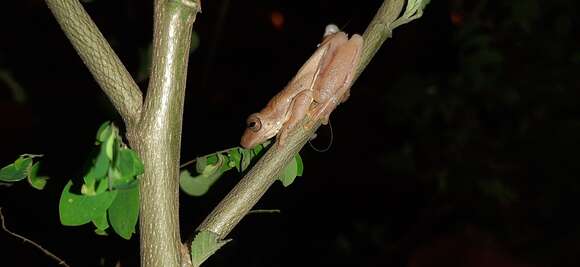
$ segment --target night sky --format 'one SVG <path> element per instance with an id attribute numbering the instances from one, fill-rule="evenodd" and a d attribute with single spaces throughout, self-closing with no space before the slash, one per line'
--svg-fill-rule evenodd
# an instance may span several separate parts
<path id="1" fill-rule="evenodd" d="M 228 237 L 234 239 L 208 261 L 207 266 L 298 266 L 307 264 L 329 266 L 577 266 L 580 262 L 580 220 L 576 219 L 580 181 L 580 82 L 580 36 L 577 13 L 580 4 L 570 0 L 543 1 L 535 0 L 493 1 L 435 0 L 428 5 L 423 18 L 397 28 L 352 87 L 350 99 L 330 116 L 334 138 L 330 151 L 319 154 L 307 145 L 301 150 L 305 174 L 287 189 L 276 182 L 257 205 L 258 209 L 281 209 L 281 214 L 249 214 Z M 8 1 L 0 10 L 0 72 L 8 73 L 22 86 L 23 99 L 13 96 L 11 85 L 0 79 L 0 166 L 7 165 L 23 153 L 44 154 L 40 173 L 51 177 L 44 191 L 37 191 L 24 182 L 0 187 L 0 203 L 8 228 L 37 242 L 74 266 L 113 266 L 120 260 L 122 266 L 139 266 L 138 236 L 127 242 L 112 232 L 106 237 L 95 235 L 93 226 L 67 227 L 60 225 L 57 208 L 61 190 L 69 179 L 82 179 L 100 123 L 111 119 L 119 125 L 123 123 L 76 53 L 42 0 Z M 248 115 L 261 109 L 292 77 L 317 46 L 326 25 L 332 22 L 349 34 L 362 33 L 382 1 L 221 1 L 205 1 L 193 27 L 200 44 L 190 56 L 183 128 L 182 161 L 238 145 Z M 118 0 L 95 0 L 83 5 L 133 76 L 138 77 L 142 54 L 152 39 L 152 1 Z M 242 175 L 230 170 L 201 198 L 181 195 L 180 212 L 182 237 L 186 238 Z M 52 266 L 56 263 L 31 246 L 0 231 L 3 266 Z M 321 126 L 312 145 L 323 148 L 329 143 L 330 128 Z M 146 89 L 147 79 L 138 82 L 142 90 Z"/>

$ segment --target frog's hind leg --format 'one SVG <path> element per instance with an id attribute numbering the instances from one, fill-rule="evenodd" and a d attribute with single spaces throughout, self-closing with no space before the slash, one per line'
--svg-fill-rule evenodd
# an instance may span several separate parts
<path id="1" fill-rule="evenodd" d="M 329 117 L 332 112 L 337 106 L 339 104 L 336 99 L 337 98 L 331 98 L 326 102 L 322 103 L 318 103 L 318 105 L 314 108 L 313 108 L 309 114 L 309 116 L 312 120 L 312 124 L 314 124 L 317 120 L 321 119 L 321 123 L 324 125 L 328 125 Z"/>
<path id="2" fill-rule="evenodd" d="M 287 137 L 289 131 L 293 129 L 306 115 L 308 111 L 313 100 L 312 91 L 310 90 L 305 90 L 295 96 L 291 104 L 287 114 L 288 118 L 282 127 L 277 137 L 277 141 L 278 145 L 283 146 Z"/>

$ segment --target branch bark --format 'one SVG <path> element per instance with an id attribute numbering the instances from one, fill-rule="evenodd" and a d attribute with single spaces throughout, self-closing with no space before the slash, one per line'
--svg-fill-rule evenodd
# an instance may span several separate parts
<path id="1" fill-rule="evenodd" d="M 131 144 L 138 152 L 145 166 L 144 173 L 140 178 L 140 237 L 142 266 L 179 266 L 181 262 L 178 210 L 179 182 L 178 184 L 183 110 L 186 79 L 192 28 L 198 9 L 196 2 L 189 0 L 167 0 L 163 2 L 156 1 L 155 5 L 152 73 L 138 129 L 129 135 Z"/>
<path id="2" fill-rule="evenodd" d="M 120 60 L 90 17 L 86 12 L 78 0 L 46 0 L 47 4 L 60 26 L 91 73 L 96 81 L 112 102 L 114 106 L 119 112 L 125 123 L 128 129 L 136 125 L 139 117 L 142 104 L 142 93 Z"/>
<path id="3" fill-rule="evenodd" d="M 217 234 L 223 240 L 257 202 L 275 181 L 281 170 L 285 167 L 295 154 L 299 152 L 309 138 L 313 135 L 320 125 L 320 121 L 314 123 L 313 127 L 306 129 L 302 126 L 313 122 L 307 117 L 290 132 L 284 146 L 280 147 L 274 144 L 256 164 L 214 209 L 198 227 L 196 231 L 210 231 Z M 397 19 L 406 0 L 385 0 L 363 35 L 364 43 L 360 61 L 355 79 L 360 75 L 385 40 L 391 36 L 391 23 Z"/>
<path id="4" fill-rule="evenodd" d="M 154 31 L 152 72 L 147 95 L 144 104 L 141 91 L 78 0 L 45 0 L 48 6 L 87 67 L 120 114 L 126 125 L 128 138 L 131 145 L 139 154 L 145 166 L 144 173 L 140 178 L 140 228 L 141 266 L 180 266 L 181 262 L 178 210 L 178 183 L 182 120 L 189 49 L 193 24 L 200 5 L 194 0 L 155 0 Z"/>

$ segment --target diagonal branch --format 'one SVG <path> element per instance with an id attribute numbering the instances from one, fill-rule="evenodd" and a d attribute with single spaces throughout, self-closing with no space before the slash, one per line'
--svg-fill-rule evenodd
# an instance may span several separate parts
<path id="1" fill-rule="evenodd" d="M 273 145 L 255 165 L 238 183 L 198 227 L 196 231 L 210 231 L 217 234 L 223 240 L 257 202 L 267 190 L 275 181 L 279 173 L 288 163 L 320 126 L 320 121 L 313 123 L 307 117 L 290 132 L 284 146 Z M 357 68 L 357 74 L 355 78 L 359 76 L 385 40 L 391 36 L 392 24 L 399 16 L 406 0 L 385 0 L 363 35 L 364 44 L 360 62 Z M 303 125 L 315 125 L 307 129 Z"/>
<path id="2" fill-rule="evenodd" d="M 128 129 L 132 128 L 138 121 L 142 103 L 142 93 L 120 60 L 82 6 L 78 0 L 45 0 L 48 6 L 64 32 L 72 44 L 84 63 L 89 69 L 94 78 L 119 112 L 125 123 Z"/>
<path id="3" fill-rule="evenodd" d="M 2 212 L 2 208 L 0 206 L 0 221 L 1 227 L 4 231 L 13 236 L 19 239 L 25 243 L 29 243 L 41 251 L 49 257 L 53 259 L 58 262 L 58 265 L 63 265 L 61 266 L 69 267 L 69 265 L 63 260 L 37 243 L 32 240 L 25 237 L 21 235 L 11 231 L 7 228 L 5 224 L 5 220 L 4 216 Z"/>

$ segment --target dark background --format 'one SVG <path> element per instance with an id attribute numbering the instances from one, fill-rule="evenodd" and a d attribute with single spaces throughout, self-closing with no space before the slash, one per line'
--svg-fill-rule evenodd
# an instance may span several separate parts
<path id="1" fill-rule="evenodd" d="M 317 153 L 307 146 L 302 151 L 305 167 L 304 175 L 287 189 L 276 183 L 256 207 L 263 209 L 281 209 L 281 214 L 253 214 L 246 217 L 229 236 L 234 239 L 207 262 L 207 266 L 296 266 L 309 264 L 331 266 L 577 266 L 580 261 L 580 231 L 578 218 L 580 124 L 578 107 L 580 59 L 577 0 L 542 1 L 538 0 L 491 1 L 437 0 L 429 4 L 423 18 L 396 29 L 354 85 L 349 101 L 331 115 L 335 141 L 329 153 Z M 122 266 L 138 266 L 138 237 L 126 242 L 113 233 L 106 237 L 94 235 L 92 226 L 61 227 L 58 217 L 58 198 L 68 179 L 80 179 L 94 142 L 95 131 L 104 120 L 120 120 L 41 0 L 7 1 L 0 10 L 0 71 L 9 72 L 23 88 L 26 99 L 15 98 L 8 83 L 0 80 L 0 165 L 6 165 L 23 153 L 45 154 L 41 174 L 52 177 L 44 191 L 37 191 L 24 182 L 0 187 L 0 204 L 9 228 L 38 242 L 74 266 L 112 266 L 120 260 Z M 203 13 L 198 15 L 194 28 L 200 42 L 190 59 L 183 133 L 182 161 L 237 145 L 247 116 L 262 108 L 271 96 L 283 87 L 315 48 L 326 24 L 334 23 L 349 33 L 362 33 L 382 1 L 221 1 L 203 1 Z M 152 32 L 152 3 L 133 0 L 96 0 L 84 5 L 131 73 L 138 76 L 141 51 L 150 44 Z M 203 198 L 181 197 L 181 233 L 186 238 L 241 176 L 230 171 Z M 56 263 L 26 243 L 0 232 L 3 266 L 52 266 Z M 328 143 L 329 129 L 323 126 L 314 144 L 322 148 Z M 281 16 L 284 23 L 276 24 L 272 18 Z M 146 89 L 146 79 L 138 85 Z"/>

